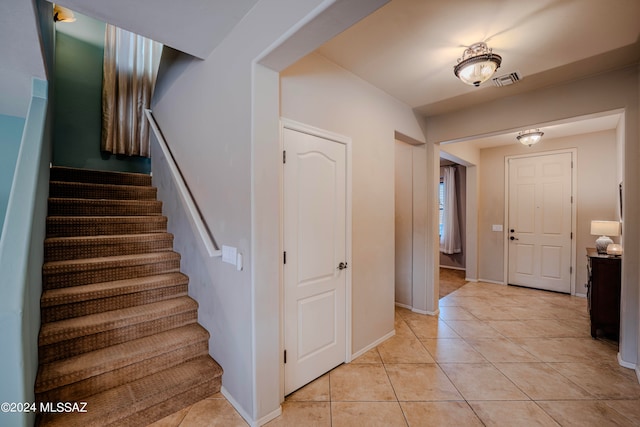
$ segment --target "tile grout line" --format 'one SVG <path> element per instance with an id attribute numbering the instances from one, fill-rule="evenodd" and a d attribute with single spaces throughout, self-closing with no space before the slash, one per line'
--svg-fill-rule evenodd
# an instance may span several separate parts
<path id="1" fill-rule="evenodd" d="M 434 363 L 438 368 L 444 375 L 458 393 L 463 400 L 467 406 L 474 414 L 479 422 L 484 426 L 486 425 L 476 412 L 462 393 L 457 386 L 451 379 L 444 369 L 440 365 L 440 364 L 435 357 L 435 355 L 431 354 L 422 341 L 419 338 L 418 340 L 426 351 L 434 361 Z M 417 336 L 409 324 L 406 324 L 417 339 Z M 440 321 L 439 316 L 435 316 L 438 322 Z M 461 339 L 466 342 L 463 337 L 459 336 L 461 337 L 455 339 Z M 458 399 L 456 402 L 460 402 Z M 439 338 L 435 338 L 436 340 Z M 403 412 L 404 415 L 404 409 Z"/>
<path id="2" fill-rule="evenodd" d="M 398 398 L 397 393 L 389 375 L 387 368 L 387 363 L 385 363 L 383 358 L 382 357 L 378 352 L 380 358 L 382 362 L 383 368 L 384 370 L 390 385 L 392 389 L 397 403 L 401 411 L 406 426 L 408 427 L 409 425 L 407 417 L 405 411 L 400 403 L 399 399 Z M 412 333 L 414 332 L 410 329 Z M 404 323 L 404 318 L 403 321 Z"/>

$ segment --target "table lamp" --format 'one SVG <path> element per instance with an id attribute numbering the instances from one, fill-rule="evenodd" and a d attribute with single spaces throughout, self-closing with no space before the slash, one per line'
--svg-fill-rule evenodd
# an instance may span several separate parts
<path id="1" fill-rule="evenodd" d="M 606 254 L 608 245 L 613 243 L 613 240 L 609 236 L 619 236 L 620 232 L 620 223 L 617 221 L 609 221 L 593 220 L 591 223 L 591 235 L 597 235 L 601 236 L 596 241 L 596 249 L 599 254 Z"/>

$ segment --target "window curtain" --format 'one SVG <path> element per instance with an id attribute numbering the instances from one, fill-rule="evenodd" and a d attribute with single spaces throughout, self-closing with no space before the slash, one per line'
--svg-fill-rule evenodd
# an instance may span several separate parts
<path id="1" fill-rule="evenodd" d="M 444 199 L 443 220 L 443 231 L 440 237 L 440 252 L 447 254 L 461 253 L 461 243 L 457 204 L 456 184 L 455 180 L 456 166 L 448 166 L 443 168 Z"/>
<path id="2" fill-rule="evenodd" d="M 146 38 L 108 24 L 106 25 L 103 74 L 102 109 L 102 128 L 101 151 L 130 156 L 150 157 L 149 138 L 149 127 L 144 115 L 144 109 L 149 109 L 155 83 L 162 45 Z"/>

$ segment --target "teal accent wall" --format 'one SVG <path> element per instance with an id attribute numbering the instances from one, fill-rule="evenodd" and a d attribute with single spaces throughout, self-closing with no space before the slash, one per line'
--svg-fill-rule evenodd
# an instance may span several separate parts
<path id="1" fill-rule="evenodd" d="M 56 35 L 55 65 L 53 98 L 54 112 L 54 128 L 53 165 L 92 169 L 146 173 L 150 173 L 150 159 L 141 157 L 118 156 L 100 152 L 101 125 L 102 67 L 103 63 L 104 45 L 90 43 L 60 31 Z M 89 29 L 104 34 L 105 24 L 96 20 Z"/>
<path id="2" fill-rule="evenodd" d="M 3 225 L 12 184 L 19 149 L 25 122 L 24 118 L 2 115 L 0 115 L 0 237 Z"/>

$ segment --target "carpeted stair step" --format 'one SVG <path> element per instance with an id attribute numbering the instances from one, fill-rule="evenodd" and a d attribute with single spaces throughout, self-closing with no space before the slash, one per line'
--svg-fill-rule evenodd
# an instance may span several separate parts
<path id="1" fill-rule="evenodd" d="M 39 337 L 39 358 L 41 363 L 47 363 L 140 338 L 196 322 L 198 303 L 186 295 L 168 300 L 79 317 L 42 324 Z"/>
<path id="2" fill-rule="evenodd" d="M 39 367 L 35 385 L 36 401 L 41 402 L 87 402 L 87 413 L 41 413 L 36 416 L 36 425 L 83 426 L 145 426 L 220 391 L 222 370 L 209 355 L 209 333 L 197 323 L 197 302 L 188 296 L 188 278 L 180 272 L 180 255 L 172 250 L 173 236 L 167 232 L 167 218 L 162 215 L 162 203 L 156 200 L 157 192 L 148 175 L 94 171 L 54 166 L 50 172 L 50 179 L 45 260 L 42 270 L 41 325 L 39 339 Z"/>
<path id="3" fill-rule="evenodd" d="M 49 198 L 48 211 L 48 216 L 126 216 L 149 215 L 162 215 L 162 202 L 155 200 L 105 200 L 74 198 Z"/>
<path id="4" fill-rule="evenodd" d="M 103 184 L 83 183 L 56 181 L 51 181 L 49 188 L 49 197 L 56 198 L 75 198 L 96 199 L 119 200 L 155 200 L 157 193 L 156 187 Z"/>
<path id="5" fill-rule="evenodd" d="M 101 217 L 91 216 L 79 216 L 75 217 L 63 216 L 51 216 L 47 218 L 47 237 L 62 237 L 108 235 L 131 234 L 142 234 L 158 232 L 166 232 L 167 228 L 167 218 L 163 216 L 150 215 L 148 216 L 105 216 Z"/>
<path id="6" fill-rule="evenodd" d="M 48 413 L 40 415 L 37 420 L 37 425 L 72 427 L 80 427 L 100 425 L 105 426 L 143 426 L 149 424 L 214 394 L 220 390 L 222 370 L 209 356 L 203 356 L 171 368 L 144 377 L 132 382 L 83 399 L 87 404 L 85 413 Z"/>
<path id="7" fill-rule="evenodd" d="M 178 272 L 180 267 L 180 255 L 175 252 L 157 252 L 159 253 L 129 255 L 48 262 L 43 265 L 43 290 L 75 286 L 134 278 L 174 272 Z"/>
<path id="8" fill-rule="evenodd" d="M 169 251 L 173 249 L 173 235 L 168 233 L 150 233 L 145 234 L 102 236 L 89 236 L 48 238 L 44 240 L 45 262 L 114 256 Z"/>
<path id="9" fill-rule="evenodd" d="M 191 359 L 208 354 L 208 332 L 198 324 L 194 323 L 183 327 L 173 329 L 131 341 L 97 350 L 66 359 L 40 365 L 35 386 L 36 399 L 40 401 L 78 401 L 104 390 L 110 389 L 172 367 Z"/>
<path id="10" fill-rule="evenodd" d="M 156 302 L 187 295 L 188 287 L 188 277 L 181 273 L 170 273 L 168 274 L 158 275 L 78 286 L 47 290 L 43 292 L 41 299 L 41 323 L 51 322 L 123 308 Z"/>
<path id="11" fill-rule="evenodd" d="M 129 185 L 146 186 L 150 186 L 152 182 L 151 176 L 146 174 L 122 172 L 104 171 L 55 166 L 50 169 L 50 181 L 65 181 L 104 184 Z"/>

